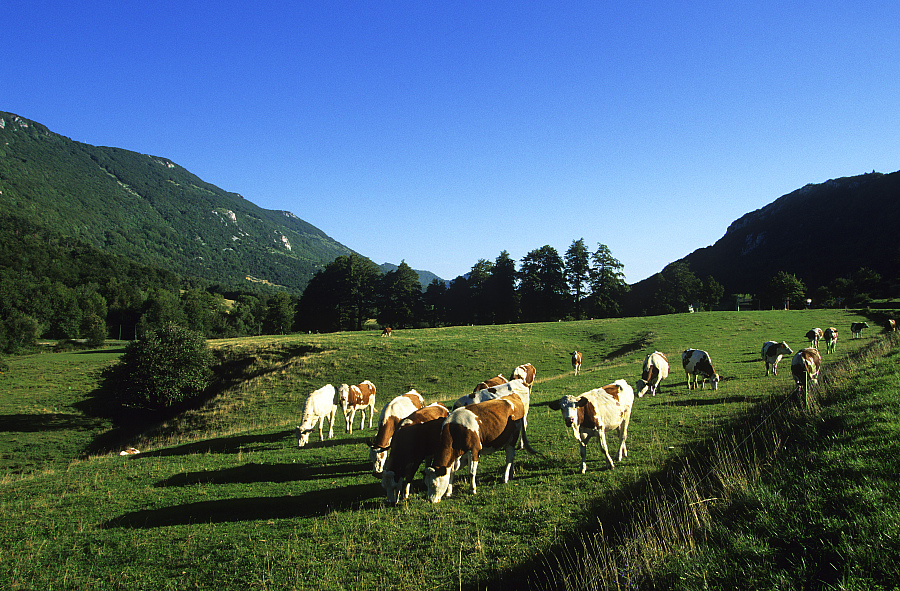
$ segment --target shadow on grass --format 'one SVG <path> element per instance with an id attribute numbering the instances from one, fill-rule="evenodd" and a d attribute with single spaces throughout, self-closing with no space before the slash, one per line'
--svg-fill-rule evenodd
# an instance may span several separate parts
<path id="1" fill-rule="evenodd" d="M 90 430 L 96 427 L 97 422 L 80 414 L 61 413 L 43 414 L 27 414 L 22 413 L 16 414 L 0 415 L 0 432 L 40 432 L 54 430 Z"/>
<path id="2" fill-rule="evenodd" d="M 196 502 L 170 507 L 136 511 L 108 520 L 101 525 L 101 529 L 132 528 L 150 528 L 207 523 L 220 523 L 323 516 L 336 511 L 347 510 L 373 498 L 374 484 L 343 486 L 338 496 L 331 488 L 295 495 L 235 498 Z"/>
<path id="3" fill-rule="evenodd" d="M 263 482 L 281 483 L 303 481 L 324 480 L 348 476 L 357 476 L 372 468 L 368 462 L 349 462 L 326 465 L 292 464 L 264 464 L 250 463 L 240 466 L 221 470 L 190 472 L 176 474 L 156 484 L 157 487 L 176 487 L 200 484 L 243 484 Z"/>

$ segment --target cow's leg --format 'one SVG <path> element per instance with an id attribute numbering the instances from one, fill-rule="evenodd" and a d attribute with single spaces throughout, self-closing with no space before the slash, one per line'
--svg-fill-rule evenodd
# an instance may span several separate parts
<path id="1" fill-rule="evenodd" d="M 506 465 L 504 475 L 504 483 L 508 482 L 512 474 L 513 463 L 516 451 L 516 444 L 506 446 Z"/>
<path id="2" fill-rule="evenodd" d="M 325 418 L 324 414 L 323 415 L 319 417 L 318 424 L 318 429 L 320 437 L 320 442 L 325 440 L 324 439 L 323 434 L 323 429 Z"/>
<path id="3" fill-rule="evenodd" d="M 352 427 L 353 421 L 355 417 L 356 409 L 352 408 L 348 413 L 347 418 L 347 424 L 346 431 L 352 435 Z"/>
<path id="4" fill-rule="evenodd" d="M 618 430 L 620 438 L 620 445 L 618 457 L 618 461 L 622 461 L 623 457 L 627 457 L 627 450 L 626 446 L 627 434 L 628 425 L 630 421 L 630 410 L 620 425 Z"/>
<path id="5" fill-rule="evenodd" d="M 330 413 L 329 418 L 329 433 L 328 438 L 331 439 L 334 437 L 334 422 L 336 417 L 336 413 L 334 410 Z"/>
<path id="6" fill-rule="evenodd" d="M 600 442 L 602 447 L 608 463 L 611 469 L 615 467 L 611 456 L 609 452 L 605 429 L 601 427 L 599 431 Z"/>
<path id="7" fill-rule="evenodd" d="M 361 417 L 360 430 L 362 430 L 365 428 L 366 408 L 361 408 L 360 411 Z"/>
<path id="8" fill-rule="evenodd" d="M 473 495 L 477 493 L 476 484 L 476 476 L 478 465 L 478 460 L 472 458 L 470 465 L 471 481 L 472 491 Z"/>

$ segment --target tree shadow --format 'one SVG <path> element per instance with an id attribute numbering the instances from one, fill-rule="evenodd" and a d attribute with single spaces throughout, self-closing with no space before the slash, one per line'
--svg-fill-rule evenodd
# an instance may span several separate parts
<path id="1" fill-rule="evenodd" d="M 96 427 L 96 422 L 80 414 L 61 413 L 43 414 L 27 414 L 21 413 L 17 414 L 0 415 L 0 432 L 15 432 L 26 433 L 56 430 L 90 430 Z"/>
<path id="2" fill-rule="evenodd" d="M 188 472 L 176 474 L 156 484 L 155 487 L 180 487 L 201 484 L 248 484 L 262 482 L 282 483 L 289 482 L 321 480 L 347 476 L 357 476 L 372 467 L 366 462 L 348 462 L 323 466 L 288 463 L 272 464 L 261 464 L 251 463 L 223 470 Z"/>
<path id="3" fill-rule="evenodd" d="M 335 511 L 347 510 L 372 500 L 373 484 L 342 486 L 339 495 L 329 488 L 295 495 L 236 498 L 197 502 L 162 508 L 134 511 L 101 523 L 101 529 L 130 528 L 149 528 L 206 523 L 221 523 L 324 516 Z"/>

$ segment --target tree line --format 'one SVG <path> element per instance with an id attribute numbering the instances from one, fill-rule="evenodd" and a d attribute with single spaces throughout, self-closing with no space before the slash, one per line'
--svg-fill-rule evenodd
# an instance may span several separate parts
<path id="1" fill-rule="evenodd" d="M 518 263 L 503 250 L 494 261 L 479 259 L 469 272 L 450 281 L 435 279 L 423 289 L 417 273 L 404 262 L 385 274 L 370 260 L 356 254 L 340 256 L 317 271 L 302 294 L 262 285 L 233 288 L 135 263 L 127 258 L 105 253 L 76 240 L 18 218 L 0 216 L 0 353 L 14 353 L 34 345 L 38 339 L 81 340 L 94 347 L 108 338 L 134 340 L 144 332 L 172 322 L 210 338 L 365 329 L 373 319 L 381 326 L 406 328 L 549 321 L 686 312 L 691 309 L 805 307 L 811 297 L 816 306 L 838 307 L 864 305 L 870 298 L 884 296 L 884 283 L 879 275 L 866 268 L 811 291 L 795 276 L 782 271 L 775 274 L 760 294 L 725 294 L 725 288 L 712 277 L 698 278 L 684 262 L 673 263 L 646 281 L 645 295 L 635 294 L 625 281 L 622 264 L 602 242 L 590 251 L 583 239 L 574 240 L 563 255 L 547 244 L 528 253 Z"/>

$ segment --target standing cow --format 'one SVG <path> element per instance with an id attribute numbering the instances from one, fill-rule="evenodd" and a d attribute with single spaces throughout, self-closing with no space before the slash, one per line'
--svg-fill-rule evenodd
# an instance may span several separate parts
<path id="1" fill-rule="evenodd" d="M 683 367 L 686 373 L 688 388 L 693 389 L 698 387 L 702 389 L 706 380 L 710 381 L 711 386 L 714 391 L 718 389 L 718 385 L 721 379 L 713 367 L 708 353 L 702 350 L 692 349 L 687 349 L 682 354 Z"/>
<path id="2" fill-rule="evenodd" d="M 669 369 L 669 365 L 666 357 L 662 352 L 656 351 L 646 356 L 643 363 L 641 379 L 636 382 L 634 389 L 637 391 L 638 397 L 642 397 L 649 391 L 653 397 L 655 396 L 662 380 L 668 377 Z"/>
<path id="3" fill-rule="evenodd" d="M 376 478 L 380 478 L 392 439 L 402 420 L 425 406 L 423 396 L 413 389 L 408 392 L 391 400 L 381 411 L 378 422 L 378 431 L 375 438 L 370 445 L 370 460 L 373 466 L 373 474 Z"/>
<path id="4" fill-rule="evenodd" d="M 822 328 L 813 328 L 806 333 L 806 338 L 809 342 L 810 346 L 818 350 L 818 344 L 820 340 L 824 338 L 824 334 Z"/>
<path id="5" fill-rule="evenodd" d="M 861 331 L 864 329 L 869 328 L 868 322 L 855 322 L 851 324 L 851 333 L 854 338 L 861 338 Z"/>
<path id="6" fill-rule="evenodd" d="M 826 353 L 834 353 L 836 349 L 836 343 L 838 339 L 838 329 L 834 327 L 828 327 L 824 332 L 824 338 L 826 345 Z"/>
<path id="7" fill-rule="evenodd" d="M 581 352 L 577 351 L 573 351 L 571 355 L 571 359 L 572 365 L 574 371 L 574 375 L 577 376 L 579 371 L 582 364 L 583 357 Z"/>
<path id="8" fill-rule="evenodd" d="M 366 380 L 359 384 L 349 386 L 346 384 L 342 384 L 339 389 L 339 397 L 346 423 L 346 432 L 352 433 L 352 423 L 357 411 L 361 412 L 361 418 L 360 429 L 364 428 L 366 409 L 369 409 L 369 428 L 372 428 L 374 419 L 375 401 L 376 388 L 372 382 Z"/>
<path id="9" fill-rule="evenodd" d="M 517 442 L 522 435 L 527 451 L 534 453 L 527 440 L 523 426 L 525 410 L 522 402 L 517 395 L 513 394 L 505 397 L 467 406 L 454 410 L 443 423 L 439 447 L 433 457 L 432 465 L 425 470 L 425 483 L 428 489 L 427 498 L 431 503 L 438 503 L 444 496 L 451 497 L 453 472 L 464 454 L 469 458 L 472 492 L 476 494 L 476 477 L 480 456 L 504 449 L 506 456 L 506 464 L 503 481 L 507 483 L 511 475 Z"/>
<path id="10" fill-rule="evenodd" d="M 892 332 L 896 331 L 897 327 L 897 323 L 896 320 L 892 319 L 888 319 L 885 324 L 885 330 L 888 332 Z"/>
<path id="11" fill-rule="evenodd" d="M 587 471 L 586 454 L 587 444 L 592 436 L 598 436 L 607 461 L 611 470 L 615 466 L 609 451 L 605 431 L 614 429 L 618 430 L 620 439 L 618 461 L 622 461 L 623 457 L 627 457 L 626 443 L 628 426 L 634 401 L 634 392 L 624 379 L 584 393 L 577 397 L 568 395 L 550 404 L 550 409 L 561 410 L 565 424 L 573 430 L 574 435 L 580 446 L 582 475 Z"/>
<path id="12" fill-rule="evenodd" d="M 393 439 L 393 444 L 382 473 L 382 485 L 386 493 L 386 499 L 389 504 L 396 504 L 402 498 L 408 498 L 410 485 L 420 464 L 428 457 L 435 453 L 440 443 L 440 436 L 443 423 L 449 413 L 448 409 L 439 403 L 434 403 L 424 408 L 416 411 L 402 421 Z"/>
<path id="13" fill-rule="evenodd" d="M 301 424 L 295 428 L 295 435 L 298 440 L 298 447 L 303 447 L 308 443 L 310 434 L 317 424 L 321 442 L 323 439 L 323 423 L 328 418 L 329 424 L 328 438 L 334 438 L 333 428 L 336 412 L 339 401 L 335 388 L 329 383 L 309 394 L 305 402 Z"/>
<path id="14" fill-rule="evenodd" d="M 817 384 L 817 378 L 821 364 L 821 356 L 817 349 L 811 347 L 800 350 L 796 353 L 792 359 L 791 366 L 792 373 L 799 392 L 806 394 L 808 403 L 808 388 L 810 382 Z"/>
<path id="15" fill-rule="evenodd" d="M 769 376 L 770 366 L 773 375 L 777 375 L 777 365 L 784 356 L 791 355 L 793 352 L 785 342 L 766 341 L 762 347 L 761 354 L 766 366 L 766 376 Z"/>

